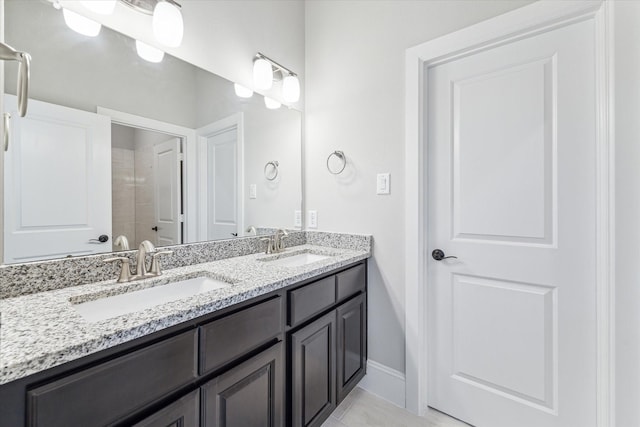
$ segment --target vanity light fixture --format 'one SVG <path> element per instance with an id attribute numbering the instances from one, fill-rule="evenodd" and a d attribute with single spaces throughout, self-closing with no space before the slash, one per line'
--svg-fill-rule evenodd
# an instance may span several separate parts
<path id="1" fill-rule="evenodd" d="M 159 42 L 170 47 L 176 47 L 180 46 L 183 37 L 184 27 L 183 19 L 178 4 L 171 1 L 161 0 L 156 5 L 153 11 L 153 18 L 152 22 L 154 35 Z"/>
<path id="2" fill-rule="evenodd" d="M 252 90 L 245 87 L 237 83 L 234 83 L 234 90 L 236 95 L 241 98 L 251 98 L 254 92 Z"/>
<path id="3" fill-rule="evenodd" d="M 65 22 L 69 28 L 77 32 L 86 36 L 93 37 L 97 36 L 100 32 L 101 28 L 101 24 L 83 16 L 77 13 L 67 9 L 63 9 L 63 14 Z"/>
<path id="4" fill-rule="evenodd" d="M 136 39 L 136 50 L 138 55 L 143 59 L 150 62 L 155 63 L 160 63 L 163 59 L 165 53 L 161 50 L 147 44 Z"/>
<path id="5" fill-rule="evenodd" d="M 294 103 L 298 101 L 300 97 L 300 85 L 298 77 L 295 75 L 290 74 L 283 79 L 283 83 L 282 87 L 283 97 L 284 101 L 290 103 Z"/>
<path id="6" fill-rule="evenodd" d="M 84 7 L 96 13 L 104 15 L 109 15 L 113 13 L 117 0 L 82 0 L 81 3 Z"/>
<path id="7" fill-rule="evenodd" d="M 155 38 L 162 44 L 169 47 L 179 47 L 182 41 L 184 32 L 184 24 L 182 15 L 180 10 L 181 5 L 173 0 L 118 0 L 121 2 L 134 10 L 148 15 L 152 15 L 152 25 Z M 117 0 L 82 0 L 81 3 L 87 9 L 95 13 L 108 15 L 113 13 Z M 67 19 L 68 12 L 65 8 L 65 20 L 71 28 L 86 35 L 88 34 L 77 29 L 80 24 L 72 26 Z M 54 0 L 54 7 L 58 4 L 58 0 Z M 99 32 L 100 23 L 95 23 L 98 27 Z M 84 19 L 93 22 L 87 18 L 81 17 Z M 73 15 L 82 16 L 77 14 Z"/>
<path id="8" fill-rule="evenodd" d="M 264 101 L 266 108 L 271 109 L 276 109 L 280 108 L 282 104 L 279 102 L 271 98 L 265 96 L 264 99 Z"/>
<path id="9" fill-rule="evenodd" d="M 255 55 L 253 67 L 253 74 L 254 84 L 257 89 L 266 90 L 270 89 L 273 83 L 275 76 L 278 80 L 282 80 L 282 95 L 285 102 L 290 103 L 294 103 L 298 101 L 300 97 L 300 83 L 296 74 L 263 54 L 259 52 Z M 267 102 L 265 97 L 265 103 Z"/>
<path id="10" fill-rule="evenodd" d="M 253 66 L 253 76 L 254 84 L 257 89 L 266 90 L 270 89 L 273 83 L 273 69 L 271 63 L 264 58 L 260 57 L 256 57 Z"/>

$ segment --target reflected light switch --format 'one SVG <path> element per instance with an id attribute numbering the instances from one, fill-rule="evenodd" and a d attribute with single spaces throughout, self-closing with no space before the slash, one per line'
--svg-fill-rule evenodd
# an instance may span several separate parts
<path id="1" fill-rule="evenodd" d="M 256 199 L 257 197 L 257 185 L 255 184 L 250 184 L 249 189 L 249 198 L 252 199 Z"/>

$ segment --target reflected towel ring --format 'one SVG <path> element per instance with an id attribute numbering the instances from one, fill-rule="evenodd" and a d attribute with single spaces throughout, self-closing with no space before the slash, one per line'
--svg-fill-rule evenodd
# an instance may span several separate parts
<path id="1" fill-rule="evenodd" d="M 332 174 L 336 175 L 342 173 L 344 170 L 346 166 L 347 160 L 346 162 L 346 157 L 343 151 L 335 151 L 329 155 L 326 162 L 328 171 Z M 333 156 L 336 156 L 342 162 L 342 166 L 337 170 L 335 171 L 331 169 L 330 165 L 330 161 Z"/>
<path id="2" fill-rule="evenodd" d="M 264 171 L 265 178 L 270 181 L 271 181 L 275 180 L 278 175 L 279 169 L 278 171 L 279 162 L 277 161 L 270 161 L 265 164 Z M 268 171 L 269 167 L 270 165 L 271 167 L 271 172 Z"/>

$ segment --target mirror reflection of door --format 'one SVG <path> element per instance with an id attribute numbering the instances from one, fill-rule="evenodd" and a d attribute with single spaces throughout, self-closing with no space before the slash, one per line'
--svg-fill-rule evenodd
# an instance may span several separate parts
<path id="1" fill-rule="evenodd" d="M 131 249 L 135 249 L 143 240 L 148 240 L 158 246 L 182 243 L 182 223 L 181 140 L 163 133 L 116 124 L 112 124 L 112 168 L 113 230 L 114 239 L 121 235 L 126 237 Z M 122 250 L 122 247 L 114 246 L 113 250 Z"/>
<path id="2" fill-rule="evenodd" d="M 110 155 L 110 118 L 97 114 L 34 100 L 29 100 L 29 115 L 21 119 L 18 114 L 16 96 L 5 95 L 5 110 L 13 114 L 11 138 L 5 157 L 4 225 L 5 247 L 5 263 L 34 261 L 56 257 L 85 255 L 108 251 L 111 245 L 111 199 L 103 196 L 109 193 L 111 169 L 107 160 Z"/>
<path id="3" fill-rule="evenodd" d="M 207 163 L 208 169 L 207 196 L 209 213 L 208 218 L 208 240 L 231 238 L 238 235 L 237 212 L 236 213 L 237 199 L 236 165 L 237 161 L 236 155 L 237 135 L 235 127 L 207 137 Z"/>

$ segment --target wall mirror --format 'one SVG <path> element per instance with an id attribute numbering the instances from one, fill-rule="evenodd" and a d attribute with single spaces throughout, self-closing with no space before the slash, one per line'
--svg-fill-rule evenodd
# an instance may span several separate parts
<path id="1" fill-rule="evenodd" d="M 159 246 L 238 237 L 269 232 L 272 228 L 294 228 L 295 212 L 301 209 L 301 112 L 289 108 L 267 109 L 263 97 L 255 93 L 251 98 L 238 98 L 230 81 L 166 54 L 160 63 L 149 62 L 138 56 L 135 40 L 102 26 L 98 37 L 83 36 L 66 27 L 61 10 L 56 10 L 49 1 L 5 1 L 5 43 L 33 55 L 28 116 L 12 115 L 10 144 L 5 154 L 4 217 L 5 263 L 24 262 L 121 250 L 127 246 L 134 250 L 142 240 L 149 240 Z M 15 111 L 16 64 L 5 62 L 5 111 Z"/>

